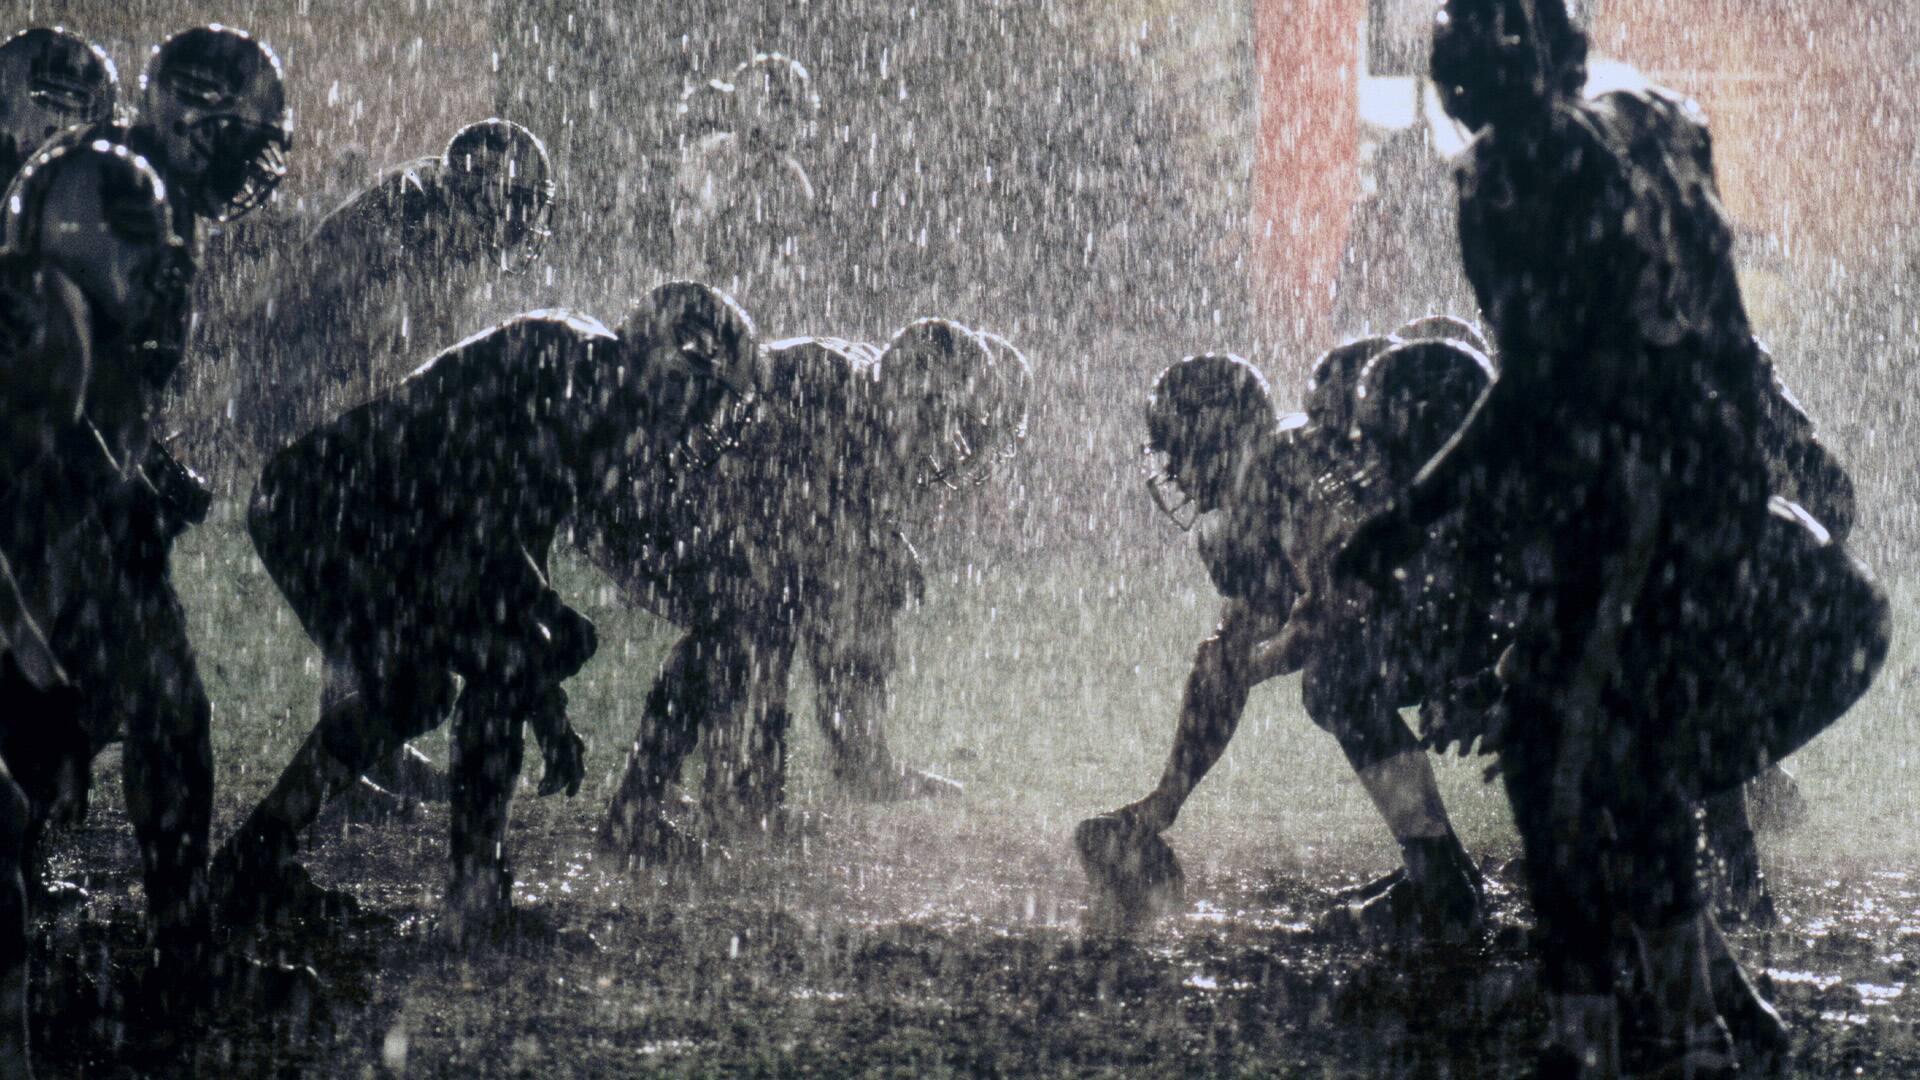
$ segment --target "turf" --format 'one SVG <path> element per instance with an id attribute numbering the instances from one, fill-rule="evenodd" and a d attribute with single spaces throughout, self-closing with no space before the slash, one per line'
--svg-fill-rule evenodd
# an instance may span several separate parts
<path id="1" fill-rule="evenodd" d="M 1188 553 L 1157 536 L 1129 561 L 1049 554 L 974 566 L 934 556 L 926 602 L 906 616 L 889 730 L 898 755 L 966 782 L 959 802 L 873 808 L 840 801 L 823 773 L 803 679 L 790 801 L 806 824 L 789 843 L 743 844 L 698 872 L 635 870 L 594 852 L 591 840 L 646 692 L 674 629 L 621 605 L 603 580 L 567 552 L 556 556 L 556 585 L 600 625 L 601 654 L 569 684 L 575 721 L 592 745 L 589 781 L 577 799 L 517 800 L 513 846 L 523 920 L 500 940 L 472 949 L 447 941 L 438 913 L 445 862 L 445 810 L 428 806 L 415 821 L 366 828 L 330 818 L 313 835 L 319 877 L 355 889 L 367 915 L 333 927 L 284 929 L 250 945 L 254 953 L 312 964 L 323 982 L 318 996 L 272 1007 L 226 1006 L 203 1032 L 168 1029 L 145 1020 L 126 995 L 138 958 L 140 891 L 112 751 L 100 760 L 91 822 L 54 840 L 53 871 L 88 885 L 93 898 L 42 923 L 36 1028 L 47 1074 L 536 1076 L 689 1075 L 1494 1075 L 1519 1071 L 1540 1025 L 1516 886 L 1497 871 L 1516 847 L 1499 789 L 1480 782 L 1481 761 L 1442 762 L 1440 780 L 1467 844 L 1495 874 L 1496 933 L 1470 948 L 1379 952 L 1307 929 L 1331 891 L 1391 866 L 1392 852 L 1331 739 L 1305 721 L 1293 679 L 1258 689 L 1233 747 L 1169 836 L 1189 875 L 1186 905 L 1131 943 L 1082 934 L 1083 883 L 1066 841 L 1075 820 L 1142 794 L 1158 774 L 1187 660 L 1212 619 L 1212 595 Z M 1739 942 L 1767 970 L 1796 1030 L 1804 1075 L 1905 1075 L 1920 1063 L 1909 984 L 1920 960 L 1920 904 L 1913 879 L 1916 797 L 1908 783 L 1911 592 L 1898 584 L 1898 640 L 1878 687 L 1840 725 L 1793 761 L 1812 806 L 1806 826 L 1765 844 L 1786 927 Z M 212 522 L 184 537 L 174 563 L 215 709 L 217 836 L 259 797 L 313 722 L 320 663 L 222 503 Z M 422 744 L 444 761 L 444 734 Z"/>

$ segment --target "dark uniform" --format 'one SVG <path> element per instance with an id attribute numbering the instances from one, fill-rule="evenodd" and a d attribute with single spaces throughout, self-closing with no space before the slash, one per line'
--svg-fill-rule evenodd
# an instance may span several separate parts
<path id="1" fill-rule="evenodd" d="M 1845 553 L 1785 502 L 1770 504 L 1760 437 L 1764 378 L 1733 270 L 1731 230 L 1718 205 L 1706 127 L 1693 106 L 1654 88 L 1581 99 L 1586 42 L 1557 3 L 1452 0 L 1435 36 L 1434 75 L 1454 116 L 1479 132 L 1458 175 L 1464 264 L 1503 357 L 1501 378 L 1449 452 L 1428 467 L 1404 498 L 1355 534 L 1341 565 L 1386 586 L 1390 567 L 1421 545 L 1423 525 L 1464 501 L 1479 536 L 1474 562 L 1499 558 L 1525 599 L 1507 685 L 1508 732 L 1501 744 L 1502 771 L 1523 841 L 1554 1017 L 1555 1054 L 1616 1068 L 1615 917 L 1632 922 L 1654 1004 L 1648 1060 L 1698 1071 L 1732 1068 L 1732 1056 L 1705 980 L 1692 803 L 1741 783 L 1830 724 L 1865 688 L 1886 653 L 1887 601 Z"/>
<path id="2" fill-rule="evenodd" d="M 588 552 L 633 601 L 686 628 L 648 697 L 639 734 L 604 834 L 609 841 L 660 856 L 675 854 L 672 824 L 662 831 L 659 817 L 682 762 L 704 734 L 708 745 L 707 806 L 715 815 L 761 822 L 777 811 L 784 782 L 787 677 L 796 647 L 806 649 L 819 689 L 818 711 L 830 742 L 830 760 L 851 771 L 887 754 L 880 735 L 849 735 L 843 724 L 880 720 L 847 698 L 880 687 L 892 666 L 892 618 L 918 590 L 918 566 L 904 538 L 876 516 L 872 486 L 891 482 L 875 459 L 891 441 L 874 434 L 871 351 L 826 339 L 796 339 L 769 347 L 767 399 L 739 448 L 708 470 L 676 473 L 672 487 L 654 487 L 594 514 Z"/>
<path id="3" fill-rule="evenodd" d="M 49 820 L 74 820 L 84 813 L 90 760 L 104 728 L 126 731 L 125 777 L 128 808 L 140 846 L 162 1006 L 178 1005 L 203 985 L 210 933 L 204 878 L 211 799 L 210 706 L 199 683 L 180 605 L 168 581 L 161 500 L 140 467 L 157 401 L 156 343 L 183 301 L 192 267 L 172 232 L 161 180 L 145 161 L 121 146 L 54 144 L 39 152 L 18 178 L 8 202 L 0 300 L 0 350 L 5 352 L 5 461 L 0 463 L 0 559 L 8 570 L 1 585 L 0 754 L 18 783 L 8 782 L 3 876 L 8 906 L 24 905 L 26 876 L 35 873 L 38 836 Z M 25 962 L 4 912 L 6 981 Z M 5 1033 L 22 1030 L 11 1015 L 0 1021 Z M 8 993 L 8 1009 L 25 1001 Z"/>
<path id="4" fill-rule="evenodd" d="M 482 925 L 508 910 L 511 884 L 505 853 L 506 811 L 521 761 L 522 725 L 531 725 L 547 758 L 541 793 L 578 792 L 585 746 L 568 724 L 561 686 L 596 650 L 592 626 L 553 592 L 545 572 L 550 544 L 582 492 L 660 467 L 670 445 L 693 429 L 705 430 L 731 394 L 750 400 L 757 378 L 752 325 L 729 299 L 695 282 L 672 282 L 652 290 L 614 334 L 590 319 L 561 312 L 536 312 L 507 321 L 443 352 L 388 395 L 317 429 L 273 456 L 249 510 L 249 530 L 267 569 L 328 661 L 352 670 L 357 692 L 325 705 L 316 730 L 219 858 L 229 911 L 237 920 L 255 920 L 312 897 L 312 886 L 293 859 L 296 837 L 327 800 L 404 742 L 439 725 L 454 704 L 456 673 L 466 681 L 456 710 L 451 776 L 454 915 Z M 646 446 L 638 460 L 628 446 L 637 435 Z"/>
<path id="5" fill-rule="evenodd" d="M 554 753 L 578 755 L 560 684 L 590 658 L 595 648 L 591 624 L 561 600 L 547 581 L 547 553 L 597 455 L 586 426 L 595 419 L 568 401 L 602 368 L 611 373 L 620 339 L 591 319 L 558 312 L 521 316 L 445 351 L 386 397 L 354 409 L 273 456 L 248 509 L 249 531 L 264 564 L 306 629 L 331 662 L 344 663 L 356 676 L 359 693 L 325 712 L 312 740 L 319 753 L 305 751 L 230 846 L 235 901 L 270 890 L 247 875 L 284 873 L 298 834 L 333 794 L 406 741 L 439 726 L 455 704 L 457 674 L 468 682 L 455 721 L 452 775 L 454 884 L 457 905 L 504 906 L 511 883 L 503 850 L 507 804 L 520 767 L 523 723 Z M 320 777 L 299 774 L 301 763 L 318 763 Z"/>
<path id="6" fill-rule="evenodd" d="M 1465 588 L 1437 550 L 1389 597 L 1330 580 L 1326 565 L 1338 541 L 1379 497 L 1407 478 L 1452 431 L 1492 375 L 1483 356 L 1452 344 L 1405 343 L 1391 337 L 1364 339 L 1332 351 L 1317 364 L 1307 413 L 1274 424 L 1264 383 L 1237 357 L 1192 357 L 1161 375 L 1149 409 L 1150 447 L 1170 455 L 1165 477 L 1185 487 L 1205 513 L 1196 522 L 1198 550 L 1224 602 L 1217 631 L 1197 651 L 1170 757 L 1155 792 L 1111 815 L 1084 823 L 1077 838 L 1089 872 L 1134 919 L 1138 869 L 1151 865 L 1159 843 L 1141 834 L 1164 830 L 1231 740 L 1253 684 L 1302 669 L 1304 704 L 1312 721 L 1334 735 L 1402 848 L 1407 869 L 1364 894 L 1351 913 L 1389 932 L 1459 933 L 1478 924 L 1479 878 L 1447 821 L 1419 739 L 1399 717 L 1401 706 L 1442 704 L 1493 666 L 1502 643 L 1484 591 Z M 1370 411 L 1356 416 L 1354 387 L 1365 382 Z M 1161 853 L 1165 873 L 1178 873 Z"/>
<path id="7" fill-rule="evenodd" d="M 117 70 L 102 48 L 63 27 L 34 27 L 17 32 L 0 44 L 0 190 L 4 189 L 42 144 L 60 131 L 73 126 L 110 121 L 118 95 Z"/>

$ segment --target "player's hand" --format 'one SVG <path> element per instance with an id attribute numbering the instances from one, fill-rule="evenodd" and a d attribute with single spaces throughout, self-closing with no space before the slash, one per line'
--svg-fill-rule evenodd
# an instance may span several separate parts
<path id="1" fill-rule="evenodd" d="M 584 780 L 586 747 L 584 740 L 578 733 L 570 729 L 543 742 L 544 771 L 537 795 L 544 797 L 564 791 L 568 798 L 576 796 Z"/>

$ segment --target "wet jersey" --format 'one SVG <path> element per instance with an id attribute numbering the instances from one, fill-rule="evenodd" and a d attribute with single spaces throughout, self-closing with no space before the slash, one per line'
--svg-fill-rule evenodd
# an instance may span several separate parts
<path id="1" fill-rule="evenodd" d="M 1287 549 L 1292 529 L 1297 526 L 1297 486 L 1293 475 L 1298 452 L 1290 436 L 1267 438 L 1259 450 L 1249 455 L 1234 479 L 1232 492 L 1221 508 L 1202 516 L 1195 524 L 1196 548 L 1217 591 L 1225 598 L 1243 601 L 1262 613 L 1285 619 L 1302 590 Z"/>
<path id="2" fill-rule="evenodd" d="M 706 468 L 678 467 L 666 480 L 636 483 L 609 500 L 599 495 L 581 523 L 590 557 L 637 603 L 683 625 L 704 618 L 774 618 L 782 607 L 825 607 L 835 597 L 855 587 L 880 591 L 876 602 L 896 606 L 917 590 L 917 561 L 910 546 L 886 518 L 883 490 L 889 486 L 868 392 L 866 350 L 828 339 L 805 338 L 768 346 L 768 382 L 740 447 Z"/>
<path id="3" fill-rule="evenodd" d="M 513 319 L 443 351 L 385 397 L 350 411 L 274 455 L 255 494 L 249 524 L 263 557 L 316 640 L 329 647 L 365 620 L 381 621 L 379 610 L 355 611 L 357 605 L 389 610 L 395 606 L 453 629 L 477 607 L 532 605 L 546 594 L 545 564 L 556 530 L 575 507 L 576 473 L 568 460 L 566 423 L 557 413 L 568 397 L 569 373 L 618 339 L 589 317 L 545 311 Z"/>

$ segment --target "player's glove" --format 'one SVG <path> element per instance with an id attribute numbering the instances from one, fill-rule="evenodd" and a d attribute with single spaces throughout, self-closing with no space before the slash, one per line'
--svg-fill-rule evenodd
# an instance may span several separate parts
<path id="1" fill-rule="evenodd" d="M 545 769 L 538 790 L 539 797 L 546 797 L 563 791 L 569 799 L 579 793 L 585 774 L 586 743 L 578 733 L 569 728 L 541 742 Z"/>
<path id="2" fill-rule="evenodd" d="M 537 794 L 544 797 L 563 791 L 569 798 L 577 794 L 584 779 L 586 748 L 585 742 L 572 727 L 566 712 L 567 696 L 558 684 L 550 684 L 541 690 L 534 699 L 527 720 L 542 750 L 544 770 Z"/>

